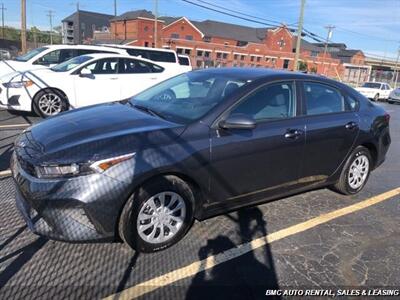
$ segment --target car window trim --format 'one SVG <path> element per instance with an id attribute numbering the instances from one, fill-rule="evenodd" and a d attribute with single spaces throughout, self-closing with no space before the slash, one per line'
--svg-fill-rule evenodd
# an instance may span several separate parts
<path id="1" fill-rule="evenodd" d="M 360 103 L 359 99 L 344 91 L 341 88 L 334 85 L 328 82 L 328 83 L 316 80 L 308 79 L 301 79 L 303 80 L 299 80 L 302 87 L 302 101 L 303 113 L 305 117 L 320 116 L 337 114 L 350 113 L 355 113 L 359 111 L 360 107 Z M 328 86 L 338 91 L 343 98 L 344 101 L 346 101 L 346 95 L 348 95 L 355 99 L 358 102 L 357 109 L 353 111 L 346 111 L 326 113 L 308 115 L 307 112 L 307 107 L 305 89 L 305 83 L 307 83 L 308 82 L 315 83 Z"/>
<path id="2" fill-rule="evenodd" d="M 287 120 L 294 119 L 299 117 L 298 112 L 299 99 L 298 96 L 298 87 L 297 83 L 296 83 L 298 79 L 288 79 L 286 80 L 279 79 L 271 81 L 259 85 L 258 87 L 250 91 L 244 95 L 236 101 L 221 113 L 213 122 L 210 128 L 217 129 L 220 121 L 228 116 L 232 110 L 248 97 L 252 94 L 256 92 L 260 89 L 270 85 L 287 82 L 291 82 L 294 88 L 295 106 L 294 113 L 295 111 L 295 116 L 285 118 L 277 119 L 265 119 L 255 120 L 256 124 L 260 124 Z"/>

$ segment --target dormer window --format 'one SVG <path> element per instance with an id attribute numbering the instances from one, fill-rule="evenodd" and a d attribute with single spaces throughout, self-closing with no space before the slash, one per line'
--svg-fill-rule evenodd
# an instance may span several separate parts
<path id="1" fill-rule="evenodd" d="M 249 43 L 245 41 L 237 41 L 237 46 L 239 47 L 243 47 L 247 45 Z"/>

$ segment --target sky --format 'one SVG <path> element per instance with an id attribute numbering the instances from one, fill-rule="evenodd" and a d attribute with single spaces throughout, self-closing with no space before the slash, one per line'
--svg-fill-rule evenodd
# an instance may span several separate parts
<path id="1" fill-rule="evenodd" d="M 344 43 L 350 48 L 362 50 L 368 55 L 395 59 L 400 45 L 400 0 L 306 0 L 304 15 L 304 28 L 326 38 L 327 32 L 324 26 L 331 25 L 335 26 L 331 41 Z M 205 1 L 234 11 L 238 14 L 246 14 L 258 18 L 266 19 L 293 26 L 297 26 L 300 8 L 300 0 L 189 0 L 203 5 L 207 5 L 198 1 Z M 62 19 L 73 13 L 76 9 L 76 0 L 27 0 L 27 27 L 36 26 L 42 29 L 49 29 L 49 23 L 48 10 L 52 10 L 54 15 L 53 26 L 60 25 Z M 185 16 L 194 20 L 202 20 L 209 19 L 255 27 L 265 27 L 265 26 L 204 9 L 185 2 L 181 0 L 158 0 L 158 9 L 159 15 L 177 16 Z M 79 0 L 80 9 L 110 14 L 114 14 L 114 0 Z M 5 25 L 20 27 L 20 0 L 0 0 L 5 5 Z M 118 15 L 130 10 L 144 9 L 154 10 L 154 0 L 117 0 L 117 7 Z"/>

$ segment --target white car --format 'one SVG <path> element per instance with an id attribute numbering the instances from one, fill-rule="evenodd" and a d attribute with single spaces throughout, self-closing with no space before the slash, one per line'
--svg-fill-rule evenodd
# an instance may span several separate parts
<path id="1" fill-rule="evenodd" d="M 156 64 L 149 60 L 126 55 L 112 54 L 89 54 L 73 58 L 52 68 L 12 73 L 0 78 L 0 106 L 13 110 L 28 111 L 33 111 L 40 116 L 45 117 L 57 114 L 66 110 L 100 103 L 124 100 L 154 85 L 171 77 L 181 74 L 182 70 L 174 68 L 165 68 Z"/>
<path id="2" fill-rule="evenodd" d="M 3 76 L 12 72 L 19 71 L 23 71 L 35 69 L 51 67 L 77 56 L 93 53 L 111 53 L 128 54 L 124 49 L 112 49 L 108 47 L 85 45 L 49 45 L 34 49 L 27 53 L 12 59 L 0 61 L 0 76 Z"/>
<path id="3" fill-rule="evenodd" d="M 389 104 L 400 103 L 400 88 L 397 88 L 393 90 L 392 91 L 389 96 L 388 101 Z"/>
<path id="4" fill-rule="evenodd" d="M 356 88 L 356 90 L 366 97 L 375 100 L 373 101 L 377 101 L 380 99 L 388 99 L 392 89 L 389 84 L 380 82 L 366 82 L 360 87 Z"/>
<path id="5" fill-rule="evenodd" d="M 134 46 L 108 44 L 103 46 L 126 50 L 128 54 L 134 56 L 148 59 L 153 61 L 160 65 L 165 67 L 169 67 L 174 66 L 175 68 L 179 68 L 187 72 L 192 70 L 192 67 L 190 63 L 190 58 L 189 61 L 189 65 L 184 65 L 180 63 L 180 60 L 177 54 L 174 50 L 161 48 L 154 48 Z"/>

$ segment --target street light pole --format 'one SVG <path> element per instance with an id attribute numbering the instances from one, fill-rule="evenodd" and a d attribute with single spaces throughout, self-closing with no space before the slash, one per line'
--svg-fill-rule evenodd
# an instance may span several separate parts
<path id="1" fill-rule="evenodd" d="M 296 71 L 298 70 L 298 64 L 300 53 L 301 42 L 302 36 L 302 31 L 304 16 L 304 14 L 305 0 L 301 0 L 301 5 L 299 18 L 297 36 L 296 47 L 296 51 L 295 56 L 293 70 Z"/>
<path id="2" fill-rule="evenodd" d="M 4 30 L 5 32 L 4 17 L 4 11 L 7 9 L 4 7 L 4 3 L 1 3 L 1 8 L 0 8 L 2 12 L 1 14 L 2 20 L 2 37 L 4 40 L 5 36 L 5 34 Z"/>
<path id="3" fill-rule="evenodd" d="M 53 27 L 52 20 L 53 16 L 53 12 L 52 10 L 48 10 L 48 12 L 47 16 L 49 17 L 50 29 L 50 44 L 53 44 L 53 39 L 52 35 Z"/>
<path id="4" fill-rule="evenodd" d="M 22 53 L 26 53 L 27 49 L 26 38 L 26 0 L 21 0 L 21 49 Z"/>
<path id="5" fill-rule="evenodd" d="M 158 23 L 158 0 L 154 0 L 154 11 L 155 19 L 154 26 L 154 47 L 157 48 L 157 44 L 158 26 L 157 27 Z"/>

